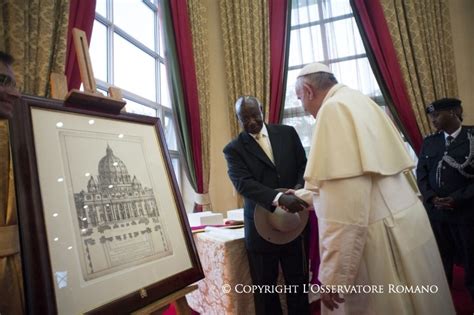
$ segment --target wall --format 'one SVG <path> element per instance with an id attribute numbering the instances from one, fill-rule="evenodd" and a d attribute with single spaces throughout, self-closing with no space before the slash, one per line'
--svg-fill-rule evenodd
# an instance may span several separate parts
<path id="1" fill-rule="evenodd" d="M 464 124 L 470 125 L 474 125 L 474 1 L 470 0 L 450 0 L 449 5 L 451 20 L 451 25 L 453 36 L 453 42 L 456 68 L 459 97 L 462 101 L 464 112 Z"/>

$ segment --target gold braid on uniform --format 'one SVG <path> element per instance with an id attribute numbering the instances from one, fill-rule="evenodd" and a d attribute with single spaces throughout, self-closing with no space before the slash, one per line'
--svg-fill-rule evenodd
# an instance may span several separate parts
<path id="1" fill-rule="evenodd" d="M 467 178 L 474 178 L 474 174 L 470 174 L 463 170 L 467 167 L 470 166 L 474 168 L 474 135 L 470 132 L 468 132 L 468 138 L 470 145 L 469 155 L 467 157 L 465 162 L 461 164 L 457 162 L 451 156 L 445 155 L 438 163 L 436 173 L 436 179 L 439 186 L 441 182 L 441 173 L 442 165 L 443 161 L 453 168 L 457 169 L 460 174 Z"/>

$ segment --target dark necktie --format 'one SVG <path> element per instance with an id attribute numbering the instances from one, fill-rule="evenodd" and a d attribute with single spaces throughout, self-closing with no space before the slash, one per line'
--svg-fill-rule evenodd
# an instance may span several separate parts
<path id="1" fill-rule="evenodd" d="M 446 146 L 449 146 L 452 142 L 454 139 L 450 134 L 448 137 L 447 135 L 446 142 Z"/>

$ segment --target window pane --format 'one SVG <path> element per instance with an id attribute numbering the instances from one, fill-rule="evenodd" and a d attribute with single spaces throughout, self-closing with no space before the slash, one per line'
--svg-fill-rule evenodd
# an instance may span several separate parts
<path id="1" fill-rule="evenodd" d="M 295 31 L 291 31 L 290 37 L 289 58 L 289 63 L 288 61 L 289 66 L 301 65 L 302 63 L 302 52 L 301 47 L 300 30 L 293 30 Z"/>
<path id="2" fill-rule="evenodd" d="M 167 76 L 166 66 L 162 63 L 160 63 L 160 85 L 161 97 L 160 104 L 165 106 L 169 108 L 171 108 L 171 104 L 170 95 Z"/>
<path id="3" fill-rule="evenodd" d="M 115 24 L 130 35 L 144 44 L 148 47 L 153 50 L 155 49 L 154 42 L 155 31 L 154 22 L 154 11 L 151 9 L 140 0 L 129 0 L 127 1 L 114 1 L 113 4 L 114 20 Z"/>
<path id="4" fill-rule="evenodd" d="M 295 85 L 297 76 L 301 69 L 297 69 L 297 70 L 288 71 L 287 76 L 287 87 L 286 91 L 285 108 L 292 108 L 301 106 L 300 102 L 297 98 L 295 91 Z"/>
<path id="5" fill-rule="evenodd" d="M 311 144 L 312 134 L 315 121 L 313 117 L 309 115 L 304 115 L 306 116 L 283 118 L 283 124 L 294 126 L 299 136 L 307 154 L 309 153 L 308 151 Z"/>
<path id="6" fill-rule="evenodd" d="M 163 127 L 167 144 L 169 150 L 173 150 L 176 151 L 178 150 L 177 145 L 176 134 L 174 126 L 174 122 L 172 118 L 171 113 L 165 113 L 163 123 Z"/>
<path id="7" fill-rule="evenodd" d="M 125 108 L 126 112 L 144 115 L 148 116 L 157 117 L 157 113 L 156 109 L 138 103 L 130 100 L 126 99 L 127 104 L 126 102 Z"/>
<path id="8" fill-rule="evenodd" d="M 323 49 L 321 35 L 321 31 L 320 26 L 314 26 L 305 28 L 291 31 L 289 67 L 290 66 L 305 64 L 324 59 Z"/>
<path id="9" fill-rule="evenodd" d="M 119 35 L 114 34 L 114 84 L 119 87 L 156 102 L 155 71 L 155 62 L 154 58 L 142 51 L 132 44 L 127 41 Z"/>
<path id="10" fill-rule="evenodd" d="M 106 17 L 106 0 L 97 0 L 96 3 L 96 12 L 103 16 L 104 17 Z"/>
<path id="11" fill-rule="evenodd" d="M 162 20 L 160 19 L 158 20 L 159 32 L 159 42 L 158 40 L 159 46 L 159 50 L 158 52 L 160 56 L 164 57 L 165 55 L 165 51 L 164 38 Z"/>
<path id="12" fill-rule="evenodd" d="M 342 15 L 353 13 L 350 4 L 348 0 L 331 0 L 329 1 L 322 1 L 323 14 L 324 18 L 335 17 Z"/>
<path id="13" fill-rule="evenodd" d="M 339 82 L 344 84 L 350 87 L 358 90 L 367 95 L 372 97 L 382 94 L 374 76 L 367 58 L 363 58 L 361 59 L 352 60 L 331 64 L 330 67 Z"/>
<path id="14" fill-rule="evenodd" d="M 107 31 L 106 26 L 96 20 L 95 19 L 93 26 L 93 32 L 91 37 L 90 50 L 89 48 L 93 72 L 95 78 L 107 82 Z"/>
<path id="15" fill-rule="evenodd" d="M 178 184 L 180 187 L 181 189 L 181 170 L 179 160 L 178 158 L 172 158 L 171 160 L 174 171 Z"/>
<path id="16" fill-rule="evenodd" d="M 328 42 L 328 51 L 330 59 L 345 57 L 358 54 L 364 54 L 365 52 L 358 28 L 354 18 L 349 18 L 329 23 L 325 25 L 326 31 L 326 35 Z"/>
<path id="17" fill-rule="evenodd" d="M 292 4 L 292 8 L 291 17 L 292 25 L 304 24 L 305 23 L 317 21 L 319 20 L 319 12 L 316 0 L 293 0 Z"/>

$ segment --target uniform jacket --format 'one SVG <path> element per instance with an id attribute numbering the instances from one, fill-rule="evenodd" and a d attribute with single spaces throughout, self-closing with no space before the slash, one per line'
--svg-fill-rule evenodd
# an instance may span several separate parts
<path id="1" fill-rule="evenodd" d="M 443 131 L 429 136 L 424 139 L 417 167 L 417 177 L 418 185 L 423 197 L 424 204 L 431 219 L 448 221 L 462 223 L 474 223 L 474 178 L 469 178 L 463 175 L 457 170 L 444 161 L 442 162 L 439 174 L 437 179 L 437 173 L 438 165 L 443 156 L 447 155 L 451 157 L 458 163 L 462 164 L 470 159 L 470 164 L 463 168 L 464 171 L 474 177 L 474 139 L 473 137 L 472 142 L 473 149 L 470 148 L 471 144 L 468 138 L 469 133 L 474 137 L 474 129 L 473 127 L 462 126 L 461 132 L 447 148 L 445 145 L 445 139 Z M 429 200 L 434 196 L 443 197 L 452 196 L 455 201 L 455 210 L 439 209 L 435 209 L 433 205 Z"/>
<path id="2" fill-rule="evenodd" d="M 249 250 L 264 251 L 275 251 L 286 245 L 274 245 L 261 238 L 256 230 L 254 222 L 254 210 L 257 203 L 272 212 L 275 208 L 272 203 L 278 192 L 274 189 L 281 188 L 292 188 L 299 184 L 303 185 L 303 175 L 306 164 L 306 155 L 298 135 L 293 127 L 282 125 L 266 125 L 273 153 L 275 164 L 272 163 L 260 146 L 247 132 L 241 132 L 238 137 L 231 141 L 223 150 L 228 166 L 228 174 L 235 188 L 244 198 L 245 235 L 246 245 Z"/>

